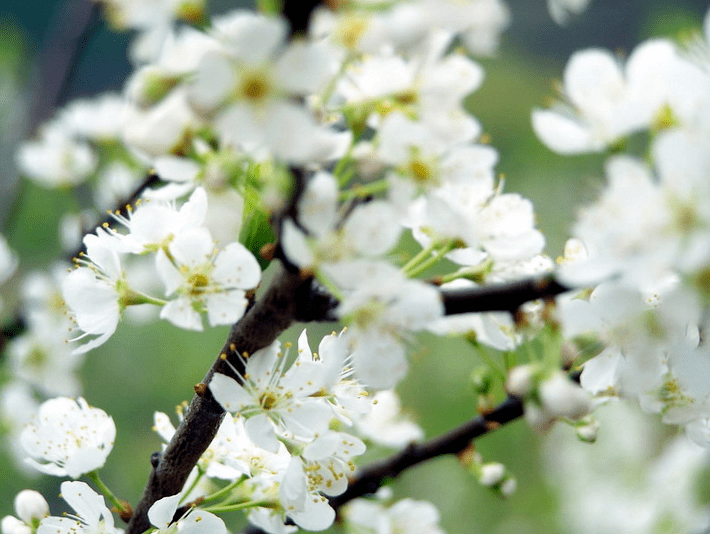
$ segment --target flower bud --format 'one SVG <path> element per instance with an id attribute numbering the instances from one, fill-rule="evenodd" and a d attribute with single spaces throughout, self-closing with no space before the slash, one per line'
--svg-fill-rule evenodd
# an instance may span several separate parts
<path id="1" fill-rule="evenodd" d="M 26 524 L 30 525 L 49 515 L 49 507 L 44 497 L 39 492 L 32 490 L 23 490 L 16 495 L 14 502 L 15 510 L 17 514 Z"/>
<path id="2" fill-rule="evenodd" d="M 12 516 L 5 516 L 0 523 L 0 531 L 4 534 L 32 534 L 32 530 L 28 525 L 16 518 Z"/>
<path id="3" fill-rule="evenodd" d="M 588 443 L 594 443 L 597 438 L 600 425 L 598 421 L 590 417 L 584 417 L 575 427 L 575 433 L 579 440 Z"/>
<path id="4" fill-rule="evenodd" d="M 534 384 L 533 378 L 534 370 L 532 365 L 522 365 L 510 369 L 505 387 L 507 392 L 512 395 L 521 398 L 527 396 L 531 391 Z"/>
<path id="5" fill-rule="evenodd" d="M 556 418 L 565 417 L 575 420 L 579 419 L 590 412 L 592 408 L 592 403 L 588 395 L 580 386 L 573 382 L 563 372 L 557 372 L 548 379 L 542 382 L 539 388 L 539 395 L 544 409 L 551 416 Z"/>
<path id="6" fill-rule="evenodd" d="M 497 485 L 503 481 L 505 474 L 505 466 L 498 462 L 488 462 L 490 463 L 483 464 L 480 469 L 479 482 L 483 485 L 489 487 Z"/>
<path id="7" fill-rule="evenodd" d="M 505 497 L 509 497 L 511 495 L 516 491 L 517 487 L 517 480 L 513 476 L 509 476 L 501 483 L 499 487 L 501 496 Z"/>

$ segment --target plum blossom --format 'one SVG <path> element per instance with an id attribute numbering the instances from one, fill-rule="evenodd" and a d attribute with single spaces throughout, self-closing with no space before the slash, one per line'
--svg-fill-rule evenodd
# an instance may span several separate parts
<path id="1" fill-rule="evenodd" d="M 122 534 L 123 530 L 115 527 L 112 513 L 106 506 L 103 497 L 95 492 L 90 486 L 83 482 L 73 481 L 66 481 L 61 484 L 61 496 L 74 510 L 76 514 L 68 517 L 60 517 L 52 516 L 44 518 L 37 529 L 37 534 Z"/>
<path id="2" fill-rule="evenodd" d="M 656 119 L 670 102 L 671 111 L 683 112 L 686 104 L 681 103 L 688 98 L 679 96 L 687 91 L 684 86 L 698 87 L 706 85 L 697 69 L 679 54 L 674 44 L 666 40 L 657 39 L 648 41 L 637 47 L 629 57 L 623 69 L 620 60 L 609 51 L 601 49 L 590 49 L 577 52 L 570 58 L 564 73 L 562 92 L 570 106 L 561 105 L 549 110 L 534 110 L 532 114 L 532 125 L 537 135 L 549 148 L 561 154 L 571 154 L 602 150 L 634 132 L 651 127 Z"/>
<path id="3" fill-rule="evenodd" d="M 221 250 L 215 249 L 211 234 L 206 228 L 200 227 L 183 231 L 172 239 L 166 249 L 159 250 L 156 259 L 157 272 L 166 286 L 166 296 L 177 295 L 161 309 L 161 317 L 182 328 L 202 331 L 202 323 L 199 313 L 206 310 L 210 325 L 232 324 L 242 317 L 247 305 L 246 290 L 256 288 L 261 276 L 261 269 L 256 259 L 240 242 L 231 243 Z"/>
<path id="4" fill-rule="evenodd" d="M 214 20 L 213 36 L 221 45 L 221 49 L 205 54 L 189 87 L 190 101 L 198 112 L 213 118 L 214 126 L 224 145 L 240 147 L 253 155 L 265 151 L 293 163 L 331 160 L 343 154 L 350 142 L 350 132 L 337 132 L 319 124 L 307 109 L 290 101 L 288 97 L 308 94 L 319 91 L 338 70 L 339 52 L 322 43 L 296 41 L 286 44 L 287 27 L 285 21 L 238 10 Z"/>
<path id="5" fill-rule="evenodd" d="M 175 202 L 159 201 L 144 202 L 130 210 L 127 217 L 114 214 L 114 218 L 129 231 L 125 235 L 111 228 L 102 228 L 99 232 L 113 237 L 113 248 L 119 252 L 127 252 L 135 254 L 140 254 L 146 252 L 154 252 L 168 245 L 175 236 L 186 230 L 201 227 L 205 220 L 208 209 L 207 194 L 203 188 L 199 187 L 193 191 L 188 200 L 178 208 Z"/>
<path id="6" fill-rule="evenodd" d="M 333 409 L 325 399 L 316 395 L 322 389 L 328 390 L 330 377 L 325 366 L 308 358 L 299 358 L 286 370 L 286 355 L 282 352 L 280 342 L 275 342 L 249 356 L 246 362 L 245 373 L 239 382 L 225 375 L 218 373 L 213 376 L 209 387 L 216 400 L 228 411 L 241 413 L 246 419 L 245 428 L 248 436 L 254 443 L 272 453 L 279 451 L 279 436 L 289 439 L 310 439 L 326 430 L 330 421 L 335 415 Z"/>
<path id="7" fill-rule="evenodd" d="M 245 419 L 240 415 L 233 416 L 229 413 L 224 419 L 214 439 L 207 450 L 200 458 L 198 465 L 208 477 L 229 480 L 233 480 L 243 475 L 249 476 L 255 485 L 260 486 L 275 482 L 280 479 L 287 467 L 291 457 L 283 443 L 279 443 L 277 452 L 270 452 L 256 445 L 247 435 L 244 425 Z M 154 428 L 165 442 L 169 442 L 175 432 L 175 428 L 166 414 L 157 411 L 154 416 Z"/>
<path id="8" fill-rule="evenodd" d="M 84 353 L 106 342 L 115 332 L 123 310 L 134 294 L 127 282 L 121 267 L 120 259 L 107 233 L 85 236 L 84 241 L 87 252 L 76 261 L 78 267 L 66 276 L 62 283 L 62 290 L 67 306 L 71 311 L 76 324 L 84 333 L 70 341 L 76 341 L 89 336 L 97 336 L 73 351 L 78 354 Z"/>
<path id="9" fill-rule="evenodd" d="M 410 332 L 424 329 L 427 325 L 443 315 L 443 305 L 439 292 L 433 287 L 418 280 L 407 279 L 397 268 L 383 262 L 361 260 L 323 266 L 326 274 L 347 292 L 335 312 L 350 326 L 346 337 L 351 347 L 355 375 L 364 385 L 379 389 L 390 389 L 407 373 L 408 367 L 403 343 Z"/>
<path id="10" fill-rule="evenodd" d="M 309 180 L 304 193 L 298 204 L 300 228 L 288 218 L 284 223 L 282 245 L 288 259 L 300 267 L 316 269 L 327 263 L 335 263 L 347 261 L 361 256 L 374 257 L 385 253 L 395 246 L 401 233 L 401 227 L 398 223 L 397 211 L 392 204 L 384 200 L 374 200 L 355 207 L 341 224 L 337 217 L 337 185 L 333 176 L 329 173 L 319 172 Z"/>
<path id="11" fill-rule="evenodd" d="M 173 523 L 173 518 L 183 495 L 177 494 L 172 496 L 165 497 L 155 502 L 148 511 L 148 518 L 153 526 L 157 528 L 155 534 L 172 534 L 178 532 L 185 534 L 201 534 L 205 533 L 224 534 L 228 532 L 222 519 L 211 513 L 190 506 L 183 516 Z"/>
<path id="12" fill-rule="evenodd" d="M 324 495 L 335 496 L 341 494 L 347 489 L 348 477 L 355 469 L 352 458 L 365 452 L 365 445 L 359 439 L 344 433 L 329 431 L 314 440 L 305 447 L 302 456 L 293 456 L 281 483 L 279 495 L 286 515 L 302 528 L 315 531 L 324 530 L 331 525 L 335 517 L 335 512 L 330 506 Z"/>
<path id="13" fill-rule="evenodd" d="M 74 478 L 102 467 L 113 446 L 116 432 L 114 421 L 102 409 L 91 407 L 81 396 L 76 400 L 64 397 L 57 397 L 44 402 L 40 407 L 36 415 L 25 427 L 20 437 L 21 443 L 29 457 L 25 461 L 40 472 L 56 476 L 68 476 Z"/>

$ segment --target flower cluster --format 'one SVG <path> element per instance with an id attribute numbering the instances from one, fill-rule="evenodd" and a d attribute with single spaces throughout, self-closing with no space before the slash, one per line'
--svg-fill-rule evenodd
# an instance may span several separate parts
<path id="1" fill-rule="evenodd" d="M 710 447 L 710 13 L 705 19 L 705 35 L 687 46 L 661 38 L 642 43 L 625 61 L 600 48 L 575 53 L 565 70 L 559 104 L 532 112 L 532 126 L 543 143 L 559 154 L 606 152 L 607 183 L 598 200 L 580 211 L 559 268 L 547 255 L 531 201 L 506 190 L 495 169 L 500 156 L 464 103 L 483 83 L 484 71 L 474 56 L 492 54 L 511 16 L 501 0 L 332 1 L 314 10 L 307 30 L 293 35 L 287 19 L 273 12 L 230 11 L 206 21 L 204 0 L 137 2 L 103 0 L 114 26 L 138 31 L 131 52 L 136 68 L 121 94 L 70 103 L 17 151 L 20 171 L 43 186 L 94 188 L 94 203 L 110 210 L 108 223 L 82 212 L 63 222 L 65 249 L 79 246 L 70 228 L 91 227 L 69 272 L 27 276 L 20 293 L 28 330 L 7 344 L 12 379 L 4 388 L 0 408 L 29 466 L 53 476 L 90 478 L 124 516 L 129 514 L 98 478 L 117 434 L 112 418 L 83 400 L 75 371 L 86 353 L 107 342 L 132 310 L 151 308 L 143 320 L 163 319 L 186 330 L 239 323 L 256 295 L 271 250 L 292 277 L 338 301 L 320 319 L 338 319 L 345 329 L 323 337 L 314 353 L 303 330 L 294 355 L 279 339 L 247 355 L 232 346 L 196 396 L 212 398 L 227 412 L 211 445 L 200 458 L 182 492 L 155 501 L 146 516 L 156 532 L 225 533 L 227 527 L 213 512 L 244 510 L 252 524 L 273 534 L 330 528 L 339 512 L 351 532 L 441 532 L 435 507 L 409 498 L 393 504 L 385 492 L 335 511 L 330 500 L 344 494 L 367 447 L 404 448 L 424 432 L 403 413 L 394 387 L 406 377 L 417 332 L 463 336 L 487 361 L 488 369 L 474 381 L 482 415 L 489 411 L 495 376 L 535 430 L 546 431 L 559 419 L 574 425 L 581 439 L 594 442 L 598 426 L 589 414 L 609 397 L 631 397 L 668 423 L 683 425 L 692 441 Z M 45 499 L 28 491 L 17 496 L 16 515 L 2 519 L 3 533 L 121 533 L 103 498 L 82 481 L 64 481 L 61 496 L 76 512 L 70 517 L 51 516 Z M 572 291 L 559 298 L 490 309 L 507 311 L 446 316 L 446 295 L 553 273 Z M 473 455 L 468 467 L 480 483 L 507 497 L 517 481 L 501 464 Z M 584 9 L 589 0 L 547 0 L 551 16 L 561 24 Z M 18 262 L 0 238 L 0 284 L 10 277 Z M 166 414 L 154 414 L 155 430 L 167 443 L 179 434 Z M 637 154 L 628 139 L 641 133 L 648 144 Z M 579 385 L 564 370 L 583 364 Z M 139 176 L 150 169 L 149 180 L 136 189 Z M 38 406 L 34 394 L 53 397 Z"/>
<path id="2" fill-rule="evenodd" d="M 570 60 L 564 74 L 563 93 L 566 105 L 533 112 L 533 125 L 541 139 L 555 152 L 570 153 L 616 149 L 606 162 L 607 185 L 596 202 L 582 209 L 573 230 L 577 255 L 562 264 L 560 274 L 572 285 L 599 284 L 588 297 L 564 300 L 559 310 L 566 336 L 573 338 L 592 333 L 607 345 L 605 350 L 585 364 L 581 382 L 585 389 L 601 398 L 616 395 L 637 398 L 644 410 L 662 413 L 665 422 L 685 425 L 690 437 L 699 444 L 710 445 L 710 381 L 710 345 L 707 341 L 710 277 L 710 159 L 705 148 L 710 140 L 710 64 L 707 53 L 710 48 L 710 14 L 705 19 L 705 34 L 685 48 L 669 40 L 655 39 L 642 43 L 624 62 L 608 51 L 595 49 L 578 52 Z M 622 151 L 626 137 L 643 130 L 649 134 L 648 159 Z"/>
<path id="3" fill-rule="evenodd" d="M 141 304 L 161 304 L 160 316 L 179 327 L 194 330 L 203 330 L 200 312 L 206 312 L 210 325 L 232 324 L 242 316 L 247 304 L 246 291 L 256 288 L 260 279 L 261 270 L 254 256 L 239 242 L 230 243 L 223 248 L 216 247 L 210 232 L 203 224 L 207 209 L 207 194 L 199 187 L 178 210 L 173 202 L 146 202 L 131 212 L 127 218 L 115 216 L 129 231 L 124 234 L 110 228 L 102 228 L 84 238 L 85 252 L 76 262 L 78 267 L 68 274 L 63 283 L 64 297 L 78 327 L 85 333 L 74 340 L 97 335 L 75 351 L 85 352 L 104 343 L 115 331 L 123 311 L 127 306 Z M 151 296 L 134 288 L 121 262 L 121 253 L 139 255 L 154 254 L 155 276 L 164 284 L 167 301 Z"/>

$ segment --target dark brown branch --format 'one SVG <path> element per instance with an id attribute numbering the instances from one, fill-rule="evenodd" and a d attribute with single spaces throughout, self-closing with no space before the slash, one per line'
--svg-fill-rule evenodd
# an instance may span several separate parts
<path id="1" fill-rule="evenodd" d="M 284 17 L 288 20 L 290 27 L 290 36 L 292 37 L 307 33 L 310 18 L 312 11 L 322 2 L 319 0 L 284 0 L 282 10 Z"/>
<path id="2" fill-rule="evenodd" d="M 451 315 L 464 313 L 477 312 L 508 311 L 514 313 L 523 304 L 530 301 L 541 299 L 549 299 L 572 289 L 561 284 L 551 274 L 544 277 L 488 286 L 484 286 L 467 289 L 441 290 L 446 315 Z"/>
<path id="3" fill-rule="evenodd" d="M 391 457 L 367 466 L 351 480 L 347 490 L 342 494 L 330 499 L 330 504 L 337 510 L 342 506 L 353 499 L 375 493 L 387 480 L 395 478 L 408 468 L 428 460 L 444 455 L 461 453 L 470 445 L 471 441 L 484 435 L 507 423 L 515 420 L 523 415 L 523 403 L 518 399 L 510 397 L 489 413 L 478 417 L 456 428 L 445 434 L 420 444 L 412 444 L 407 448 Z"/>
<path id="4" fill-rule="evenodd" d="M 27 324 L 24 318 L 18 313 L 7 323 L 0 327 L 0 358 L 2 357 L 5 346 L 8 341 L 23 334 L 27 329 Z"/>
<path id="5" fill-rule="evenodd" d="M 215 436 L 224 415 L 224 410 L 212 397 L 207 385 L 216 371 L 234 376 L 230 363 L 240 375 L 244 375 L 244 359 L 236 356 L 245 353 L 250 354 L 272 343 L 277 337 L 296 320 L 313 320 L 326 315 L 330 301 L 311 296 L 312 278 L 303 279 L 296 273 L 291 273 L 282 269 L 273 280 L 266 292 L 233 327 L 220 354 L 227 354 L 227 361 L 218 357 L 200 385 L 196 386 L 196 394 L 178 428 L 163 454 L 154 459 L 154 467 L 143 495 L 126 530 L 126 534 L 140 534 L 150 527 L 147 515 L 148 510 L 158 499 L 179 493 L 192 469 Z"/>

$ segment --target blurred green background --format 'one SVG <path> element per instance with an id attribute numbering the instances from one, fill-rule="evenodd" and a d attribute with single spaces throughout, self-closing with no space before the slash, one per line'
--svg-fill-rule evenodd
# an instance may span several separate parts
<path id="1" fill-rule="evenodd" d="M 534 201 L 541 229 L 548 238 L 547 252 L 553 257 L 560 255 L 574 207 L 594 197 L 601 183 L 601 158 L 593 156 L 562 158 L 546 150 L 533 136 L 529 121 L 530 109 L 548 102 L 570 52 L 583 47 L 600 46 L 627 53 L 643 38 L 656 35 L 669 35 L 700 26 L 708 1 L 593 0 L 589 11 L 564 28 L 550 22 L 543 0 L 511 0 L 512 23 L 495 58 L 480 60 L 486 71 L 484 86 L 467 100 L 501 155 L 498 171 L 506 176 L 506 190 L 520 193 Z M 176 405 L 191 397 L 193 384 L 199 382 L 224 341 L 227 329 L 214 329 L 197 336 L 162 323 L 140 327 L 123 323 L 109 343 L 90 353 L 83 371 L 86 399 L 115 418 L 118 430 L 116 443 L 102 476 L 119 496 L 135 504 L 150 471 L 149 455 L 160 448 L 159 438 L 151 431 L 153 411 L 173 412 Z M 20 273 L 45 266 L 61 253 L 57 238 L 58 220 L 70 197 L 17 180 L 12 155 L 18 140 L 31 136 L 38 123 L 52 115 L 52 105 L 42 98 L 51 58 L 59 34 L 70 30 L 81 2 L 3 0 L 0 10 L 0 215 L 1 230 L 22 259 Z M 443 529 L 452 534 L 497 533 L 565 533 L 556 518 L 556 498 L 541 472 L 538 456 L 541 438 L 518 421 L 480 440 L 477 446 L 487 460 L 502 461 L 518 479 L 518 492 L 508 500 L 500 500 L 475 482 L 452 458 L 442 458 L 412 470 L 395 483 L 395 495 L 432 500 L 441 511 Z M 462 341 L 421 336 L 413 350 L 411 373 L 399 389 L 404 405 L 431 437 L 458 425 L 475 414 L 475 400 L 467 378 L 479 361 L 474 351 Z M 58 94 L 58 104 L 108 89 L 119 90 L 130 70 L 125 51 L 130 35 L 112 33 L 100 20 L 86 36 L 69 80 Z M 58 495 L 60 480 L 49 477 L 27 478 L 4 457 L 0 457 L 0 517 L 12 512 L 12 500 L 18 491 L 31 486 L 50 496 Z M 211 2 L 215 14 L 237 4 L 225 1 Z M 333 328 L 329 325 L 311 333 L 312 343 Z M 294 342 L 302 326 L 296 326 L 281 339 Z M 4 299 L 12 303 L 14 284 L 6 284 Z"/>

